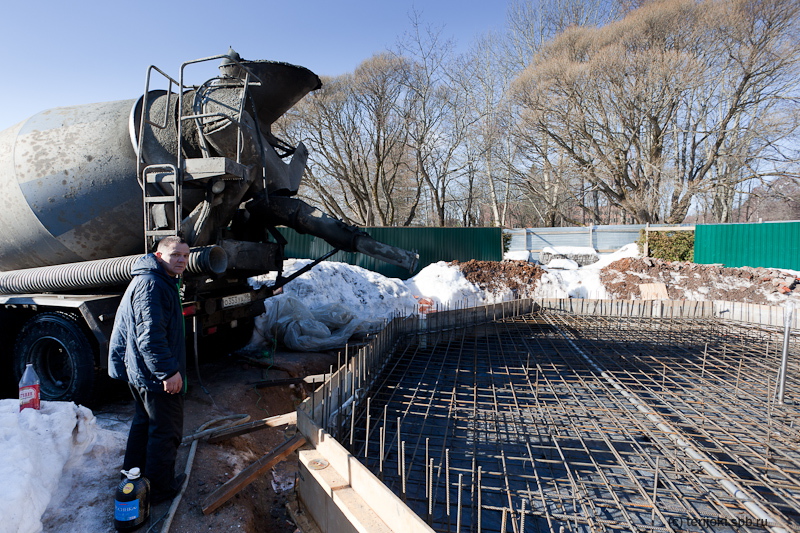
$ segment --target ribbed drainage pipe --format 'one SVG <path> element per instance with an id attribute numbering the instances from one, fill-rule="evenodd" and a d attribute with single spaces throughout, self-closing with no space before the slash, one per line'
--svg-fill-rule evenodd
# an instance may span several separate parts
<path id="1" fill-rule="evenodd" d="M 89 289 L 119 285 L 132 279 L 131 268 L 141 255 L 129 256 L 27 269 L 4 272 L 0 273 L 0 294 L 32 293 Z M 221 274 L 226 270 L 228 261 L 226 252 L 220 246 L 206 246 L 191 249 L 187 268 L 187 272 L 201 274 Z"/>
<path id="2" fill-rule="evenodd" d="M 603 379 L 629 401 L 634 407 L 651 421 L 691 458 L 712 478 L 747 509 L 754 518 L 761 520 L 768 524 L 778 524 L 779 522 L 769 511 L 765 509 L 757 502 L 738 484 L 722 471 L 716 467 L 711 458 L 697 449 L 691 442 L 681 436 L 679 432 L 659 415 L 636 395 L 622 385 L 609 373 L 604 370 L 587 354 L 582 350 L 553 322 L 548 320 L 551 325 L 555 326 L 562 335 L 573 348 Z M 787 529 L 781 527 L 777 526 L 768 526 L 769 530 L 776 533 L 790 533 Z"/>

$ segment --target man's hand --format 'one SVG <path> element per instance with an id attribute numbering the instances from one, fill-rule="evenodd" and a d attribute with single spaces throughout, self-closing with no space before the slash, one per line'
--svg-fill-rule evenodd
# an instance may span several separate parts
<path id="1" fill-rule="evenodd" d="M 180 393 L 183 387 L 183 380 L 180 371 L 169 378 L 163 381 L 164 391 L 170 394 L 175 394 Z"/>

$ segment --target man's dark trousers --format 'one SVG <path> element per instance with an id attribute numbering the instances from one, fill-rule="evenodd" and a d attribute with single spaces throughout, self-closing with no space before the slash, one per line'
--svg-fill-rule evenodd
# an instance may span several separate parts
<path id="1" fill-rule="evenodd" d="M 129 433 L 123 467 L 126 471 L 134 467 L 139 467 L 146 478 L 150 481 L 152 490 L 154 496 L 175 490 L 175 466 L 177 451 L 182 439 L 184 398 L 182 394 L 171 394 L 161 391 L 155 392 L 129 384 L 135 403 L 135 411 Z"/>

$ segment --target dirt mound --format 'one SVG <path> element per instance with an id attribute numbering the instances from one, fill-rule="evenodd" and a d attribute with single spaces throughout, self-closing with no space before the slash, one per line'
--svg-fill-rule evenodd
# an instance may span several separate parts
<path id="1" fill-rule="evenodd" d="M 789 297 L 800 297 L 800 286 L 794 277 L 780 270 L 763 268 L 728 268 L 717 265 L 706 265 L 684 262 L 671 262 L 653 258 L 623 258 L 600 270 L 600 280 L 611 297 L 618 299 L 641 299 L 640 284 L 664 283 L 669 299 L 704 300 L 720 300 L 764 304 L 779 304 Z M 496 294 L 512 290 L 518 297 L 536 297 L 535 291 L 545 270 L 538 265 L 522 261 L 483 261 L 471 260 L 464 262 L 454 261 L 450 263 L 461 270 L 466 279 L 489 293 Z"/>
<path id="2" fill-rule="evenodd" d="M 652 258 L 625 258 L 614 262 L 601 270 L 600 278 L 608 292 L 616 299 L 641 299 L 639 285 L 647 283 L 665 283 L 669 299 L 708 300 L 721 300 L 763 304 L 776 304 L 796 287 L 794 277 L 775 269 L 741 267 L 743 268 L 727 268 L 717 265 L 705 265 L 683 262 L 670 262 Z"/>
<path id="3" fill-rule="evenodd" d="M 495 294 L 509 290 L 522 297 L 529 296 L 544 272 L 542 268 L 535 264 L 524 261 L 507 260 L 502 262 L 470 260 L 465 262 L 454 261 L 450 263 L 460 269 L 467 280 L 476 285 L 485 291 Z"/>

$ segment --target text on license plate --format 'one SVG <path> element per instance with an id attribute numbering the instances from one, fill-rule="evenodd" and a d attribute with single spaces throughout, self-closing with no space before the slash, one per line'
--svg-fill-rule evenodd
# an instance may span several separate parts
<path id="1" fill-rule="evenodd" d="M 248 303 L 252 302 L 252 295 L 249 293 L 240 294 L 224 297 L 222 299 L 222 307 L 225 308 L 242 305 Z"/>

